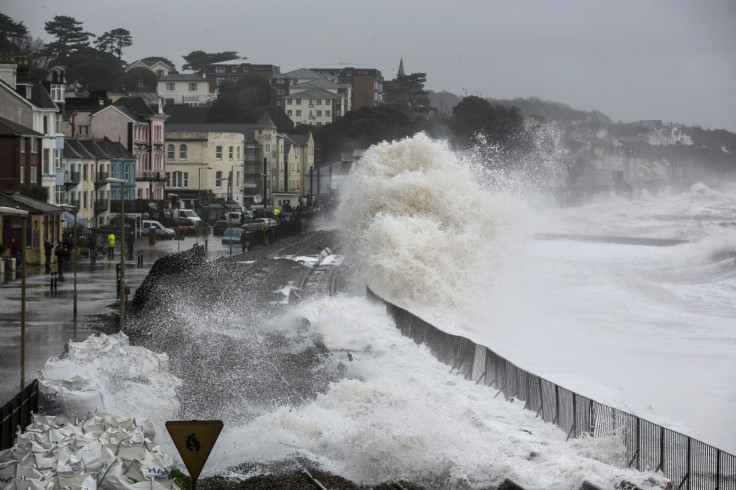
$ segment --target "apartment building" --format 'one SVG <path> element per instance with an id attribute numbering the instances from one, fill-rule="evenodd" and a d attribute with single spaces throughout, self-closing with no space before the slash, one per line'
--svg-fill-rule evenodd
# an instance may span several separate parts
<path id="1" fill-rule="evenodd" d="M 195 74 L 172 74 L 160 78 L 157 83 L 157 93 L 163 100 L 166 105 L 176 104 L 194 107 L 204 106 L 216 99 L 216 94 L 209 91 L 209 85 L 206 79 Z"/>
<path id="2" fill-rule="evenodd" d="M 333 76 L 338 83 L 349 85 L 352 93 L 350 110 L 357 110 L 363 107 L 374 107 L 382 104 L 383 100 L 383 78 L 379 69 L 362 67 L 351 63 L 341 62 L 337 64 L 321 68 L 311 68 L 311 70 L 325 75 Z"/>

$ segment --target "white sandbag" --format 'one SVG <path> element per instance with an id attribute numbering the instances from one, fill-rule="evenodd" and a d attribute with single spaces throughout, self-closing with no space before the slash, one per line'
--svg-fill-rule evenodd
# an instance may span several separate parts
<path id="1" fill-rule="evenodd" d="M 81 461 L 81 468 L 88 472 L 92 472 L 100 476 L 104 474 L 112 463 L 116 458 L 114 452 L 108 447 L 98 440 L 92 443 L 78 449 L 75 454 Z"/>
<path id="2" fill-rule="evenodd" d="M 54 481 L 49 481 L 32 479 L 14 478 L 5 488 L 5 490 L 53 490 L 54 486 Z"/>
<path id="3" fill-rule="evenodd" d="M 152 481 L 135 482 L 124 474 L 125 470 L 123 460 L 116 458 L 98 483 L 98 489 L 103 490 L 150 490 L 152 487 Z"/>
<path id="4" fill-rule="evenodd" d="M 88 413 L 100 409 L 104 410 L 105 406 L 101 392 L 97 390 L 86 390 L 82 391 L 65 389 L 62 385 L 61 389 L 63 409 L 63 414 L 70 416 L 84 417 Z"/>
<path id="5" fill-rule="evenodd" d="M 15 478 L 16 472 L 16 463 L 14 460 L 0 463 L 0 487 L 3 487 L 11 482 L 12 479 Z"/>
<path id="6" fill-rule="evenodd" d="M 71 489 L 90 490 L 97 490 L 97 480 L 94 475 L 86 472 L 76 473 L 60 472 L 56 474 L 56 488 L 59 489 L 67 488 Z"/>

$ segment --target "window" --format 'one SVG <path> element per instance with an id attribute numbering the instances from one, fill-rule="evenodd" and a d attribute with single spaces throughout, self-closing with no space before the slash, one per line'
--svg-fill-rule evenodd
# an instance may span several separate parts
<path id="1" fill-rule="evenodd" d="M 296 104 L 299 105 L 301 105 L 301 98 L 297 98 L 296 100 Z"/>
<path id="2" fill-rule="evenodd" d="M 176 159 L 175 158 L 175 147 L 173 144 L 169 144 L 168 146 L 167 144 L 167 159 L 172 160 Z"/>
<path id="3" fill-rule="evenodd" d="M 270 152 L 270 146 L 271 146 L 270 144 L 266 144 L 265 147 L 265 151 L 266 153 Z"/>
<path id="4" fill-rule="evenodd" d="M 63 85 L 59 84 L 52 84 L 51 87 L 51 96 L 54 101 L 59 101 L 63 102 L 64 100 L 64 92 Z"/>
<path id="5" fill-rule="evenodd" d="M 163 69 L 157 69 L 156 72 L 156 74 L 158 78 L 162 78 L 165 74 Z"/>
<path id="6" fill-rule="evenodd" d="M 179 159 L 182 160 L 186 160 L 187 158 L 187 145 L 185 144 L 181 144 L 179 147 Z"/>
<path id="7" fill-rule="evenodd" d="M 321 110 L 317 110 L 316 112 L 316 116 L 319 117 L 323 116 L 322 115 L 322 111 Z"/>
<path id="8" fill-rule="evenodd" d="M 215 177 L 215 187 L 219 188 L 222 187 L 222 171 L 217 171 Z"/>
<path id="9" fill-rule="evenodd" d="M 292 105 L 293 101 L 293 99 L 291 98 L 287 98 L 287 105 Z"/>
<path id="10" fill-rule="evenodd" d="M 183 187 L 188 187 L 188 172 L 184 172 L 183 175 Z"/>
<path id="11" fill-rule="evenodd" d="M 241 149 L 238 145 L 236 155 L 237 160 L 240 160 L 241 150 Z"/>
<path id="12" fill-rule="evenodd" d="M 172 178 L 171 187 L 188 187 L 188 173 L 179 171 L 172 172 Z"/>
<path id="13" fill-rule="evenodd" d="M 321 105 L 322 103 L 322 99 L 316 99 L 316 103 L 317 105 Z"/>
<path id="14" fill-rule="evenodd" d="M 31 138 L 31 153 L 35 154 L 38 153 L 38 139 L 36 138 Z"/>
<path id="15" fill-rule="evenodd" d="M 20 139 L 20 150 L 21 154 L 25 154 L 26 150 L 26 137 L 23 137 L 23 135 Z"/>
<path id="16" fill-rule="evenodd" d="M 46 174 L 50 174 L 50 149 L 46 148 L 44 149 L 43 150 L 43 159 L 42 163 L 43 167 L 43 173 Z"/>
<path id="17" fill-rule="evenodd" d="M 173 82 L 166 82 L 166 91 L 170 92 L 174 92 L 175 90 L 175 83 Z"/>
<path id="18" fill-rule="evenodd" d="M 330 117 L 331 115 L 331 111 L 329 110 L 325 110 L 325 116 Z"/>
<path id="19" fill-rule="evenodd" d="M 296 110 L 296 115 L 297 117 L 301 116 L 301 110 Z"/>
<path id="20" fill-rule="evenodd" d="M 288 116 L 292 116 L 292 112 L 294 112 L 290 109 L 286 111 Z"/>
<path id="21" fill-rule="evenodd" d="M 85 125 L 80 125 L 78 128 L 78 135 L 81 136 L 85 136 L 89 134 L 89 126 Z"/>
<path id="22" fill-rule="evenodd" d="M 23 184 L 25 183 L 25 167 L 26 166 L 22 165 L 20 167 L 20 183 Z"/>
<path id="23" fill-rule="evenodd" d="M 225 71 L 225 67 L 223 66 L 217 66 L 216 69 L 216 73 L 224 73 Z"/>
<path id="24" fill-rule="evenodd" d="M 285 95 L 285 90 L 283 89 L 277 89 L 276 92 L 277 95 Z"/>
<path id="25" fill-rule="evenodd" d="M 196 92 L 197 90 L 197 83 L 195 82 L 191 82 L 187 85 L 189 86 L 189 91 L 192 92 Z"/>
<path id="26" fill-rule="evenodd" d="M 216 146 L 216 155 L 215 155 L 217 160 L 222 160 L 223 151 L 223 147 L 221 146 Z"/>
<path id="27" fill-rule="evenodd" d="M 49 132 L 49 126 L 48 115 L 44 115 L 43 118 L 43 132 L 44 134 L 48 134 Z"/>
<path id="28" fill-rule="evenodd" d="M 216 80 L 216 85 L 218 86 L 226 79 L 223 77 L 217 77 Z"/>
<path id="29" fill-rule="evenodd" d="M 30 168 L 31 173 L 30 176 L 30 181 L 33 185 L 34 184 L 37 182 L 37 168 L 35 165 L 31 165 Z"/>
<path id="30" fill-rule="evenodd" d="M 233 160 L 234 153 L 234 149 L 233 146 L 230 146 L 228 156 L 229 154 L 229 160 Z"/>
<path id="31" fill-rule="evenodd" d="M 234 66 L 232 67 L 231 68 L 231 72 L 235 73 L 236 72 L 238 71 L 238 67 Z"/>

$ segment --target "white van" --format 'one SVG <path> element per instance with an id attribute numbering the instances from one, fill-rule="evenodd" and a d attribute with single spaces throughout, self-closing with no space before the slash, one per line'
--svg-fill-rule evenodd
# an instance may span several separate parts
<path id="1" fill-rule="evenodd" d="M 195 212 L 193 209 L 173 209 L 172 217 L 176 220 L 180 215 L 182 219 L 183 218 L 188 218 L 194 222 L 196 226 L 200 223 L 201 219 Z"/>
<path id="2" fill-rule="evenodd" d="M 147 237 L 151 229 L 155 229 L 155 234 L 158 239 L 173 239 L 175 235 L 175 230 L 166 227 L 162 225 L 159 221 L 153 220 L 142 220 L 141 225 L 141 234 Z"/>

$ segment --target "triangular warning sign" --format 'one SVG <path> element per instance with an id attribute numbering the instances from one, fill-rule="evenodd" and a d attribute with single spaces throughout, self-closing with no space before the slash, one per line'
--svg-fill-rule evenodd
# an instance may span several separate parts
<path id="1" fill-rule="evenodd" d="M 196 481 L 223 427 L 223 422 L 219 420 L 212 421 L 167 421 L 165 425 L 192 479 Z"/>

